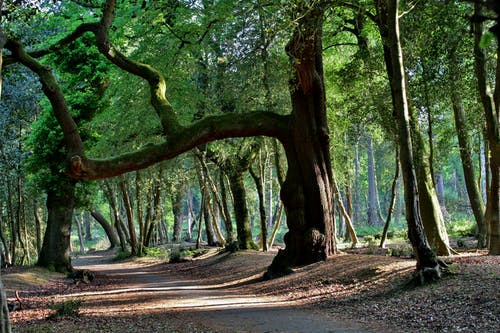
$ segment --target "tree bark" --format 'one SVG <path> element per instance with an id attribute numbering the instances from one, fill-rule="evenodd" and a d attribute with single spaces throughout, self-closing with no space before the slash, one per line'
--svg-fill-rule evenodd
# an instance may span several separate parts
<path id="1" fill-rule="evenodd" d="M 398 147 L 396 147 L 395 167 L 395 172 L 391 188 L 391 197 L 387 216 L 381 238 L 380 244 L 380 248 L 385 248 L 385 243 L 387 236 L 388 230 L 394 210 L 397 194 L 397 184 L 399 176 L 400 163 L 399 152 Z"/>
<path id="2" fill-rule="evenodd" d="M 1 248 L 0 251 L 1 255 L 0 260 L 2 260 L 0 263 L 0 268 L 1 268 L 13 265 L 12 264 L 11 256 L 9 246 L 7 240 L 3 231 L 4 226 L 3 222 L 4 218 L 1 212 L 1 206 L 0 208 L 0 239 L 3 246 L 3 251 Z"/>
<path id="3" fill-rule="evenodd" d="M 448 256 L 456 252 L 450 248 L 447 231 L 444 224 L 444 220 L 435 189 L 432 175 L 429 163 L 429 158 L 426 158 L 425 146 L 423 140 L 420 130 L 416 124 L 416 121 L 411 121 L 413 126 L 414 148 L 414 159 L 417 175 L 418 194 L 420 203 L 420 213 L 424 227 L 424 231 L 431 247 L 436 251 L 437 255 Z"/>
<path id="4" fill-rule="evenodd" d="M 476 182 L 474 163 L 471 150 L 472 150 L 467 128 L 463 101 L 457 86 L 452 89 L 452 101 L 457 135 L 465 182 L 470 203 L 478 228 L 478 247 L 483 248 L 487 246 L 487 226 L 485 216 L 485 208 L 480 191 Z M 457 81 L 459 77 L 451 77 L 452 84 Z"/>
<path id="5" fill-rule="evenodd" d="M 373 148 L 372 139 L 369 134 L 367 137 L 367 144 L 368 166 L 368 213 L 367 211 L 368 219 L 368 224 L 372 226 L 376 226 L 380 224 L 381 220 L 380 218 L 381 214 L 380 203 L 377 185 L 376 175 L 375 168 L 375 162 Z"/>
<path id="6" fill-rule="evenodd" d="M 358 239 L 351 219 L 347 211 L 344 206 L 338 185 L 337 185 L 335 177 L 334 176 L 332 180 L 333 182 L 333 187 L 337 203 L 340 209 L 340 212 L 344 219 L 346 224 L 346 228 L 349 236 L 352 242 L 352 247 L 354 247 L 358 244 L 359 240 Z"/>
<path id="7" fill-rule="evenodd" d="M 127 189 L 125 180 L 121 180 L 119 184 L 122 195 L 124 205 L 127 218 L 129 241 L 131 248 L 131 252 L 134 256 L 138 254 L 137 238 L 134 223 L 134 219 L 133 210 L 131 206 L 129 194 Z"/>
<path id="8" fill-rule="evenodd" d="M 234 205 L 233 205 L 237 234 L 238 247 L 243 250 L 248 249 L 252 249 L 257 250 L 258 248 L 253 240 L 250 225 L 246 194 L 246 190 L 244 182 L 244 172 L 238 168 L 233 168 L 228 175 L 230 186 L 234 200 Z"/>
<path id="9" fill-rule="evenodd" d="M 473 25 L 475 43 L 474 44 L 475 67 L 479 93 L 482 102 L 486 123 L 486 131 L 490 153 L 490 159 L 489 163 L 491 172 L 490 179 L 490 189 L 488 194 L 488 198 L 486 218 L 488 223 L 489 243 L 489 254 L 494 255 L 500 255 L 500 148 L 499 125 L 500 101 L 500 57 L 496 57 L 495 89 L 492 96 L 488 81 L 486 56 L 483 49 L 480 45 L 484 27 L 482 21 L 476 20 Z M 496 25 L 493 30 L 497 40 L 497 55 L 500 50 L 500 42 L 499 19 L 500 15 L 498 8 L 494 8 L 497 14 Z M 482 17 L 482 3 L 476 2 L 474 5 L 474 17 Z"/>
<path id="10" fill-rule="evenodd" d="M 437 170 L 439 171 L 436 174 L 436 188 L 438 199 L 439 202 L 441 207 L 441 211 L 442 211 L 445 218 L 447 215 L 446 205 L 444 189 L 444 179 L 443 174 L 441 170 Z"/>
<path id="11" fill-rule="evenodd" d="M 292 116 L 289 135 L 283 143 L 288 163 L 288 172 L 281 190 L 281 198 L 285 207 L 289 230 L 284 238 L 286 246 L 284 250 L 280 250 L 268 270 L 267 277 L 285 273 L 295 266 L 323 260 L 337 251 L 336 245 L 334 220 L 332 178 L 329 149 L 329 131 L 327 122 L 322 57 L 322 28 L 325 2 L 299 2 L 296 9 L 298 25 L 286 49 L 295 69 L 294 76 L 290 83 L 290 89 L 292 104 Z"/>
<path id="12" fill-rule="evenodd" d="M 171 196 L 172 207 L 172 211 L 174 218 L 172 241 L 175 243 L 181 242 L 182 224 L 183 212 L 182 214 L 183 208 L 183 200 L 184 190 L 181 185 Z"/>
<path id="13" fill-rule="evenodd" d="M 274 226 L 273 227 L 273 231 L 272 231 L 269 243 L 268 248 L 272 248 L 274 243 L 277 232 L 279 230 L 279 226 L 280 226 L 283 209 L 283 204 L 280 202 Z"/>
<path id="14" fill-rule="evenodd" d="M 210 246 L 215 246 L 217 245 L 214 232 L 212 218 L 210 211 L 209 205 L 211 204 L 210 193 L 205 175 L 204 175 L 201 164 L 200 164 L 197 170 L 198 172 L 200 191 L 202 195 L 202 203 L 200 207 L 200 224 L 202 216 L 205 223 L 205 230 L 207 238 L 207 244 Z M 201 229 L 201 225 L 200 225 L 198 237 L 201 241 L 200 235 Z"/>
<path id="15" fill-rule="evenodd" d="M 118 244 L 119 242 L 117 234 L 114 231 L 111 225 L 104 217 L 104 216 L 94 209 L 93 208 L 90 212 L 92 216 L 101 226 L 104 230 L 110 243 L 109 249 L 115 248 Z"/>
<path id="16" fill-rule="evenodd" d="M 47 191 L 47 199 L 46 204 L 48 212 L 48 220 L 41 251 L 38 260 L 37 265 L 47 268 L 52 271 L 65 273 L 73 271 L 70 255 L 70 238 L 75 198 L 75 182 L 71 179 L 62 176 L 60 186 L 56 189 Z"/>
<path id="17" fill-rule="evenodd" d="M 79 242 L 80 248 L 80 254 L 84 254 L 85 252 L 85 244 L 83 232 L 83 228 L 81 219 L 78 218 L 77 214 L 74 214 L 74 219 L 77 225 L 77 229 Z"/>
<path id="18" fill-rule="evenodd" d="M 92 240 L 91 220 L 89 214 L 86 210 L 83 215 L 83 223 L 85 231 L 84 233 L 85 235 L 85 240 L 88 241 L 92 241 Z"/>
<path id="19" fill-rule="evenodd" d="M 399 15 L 398 10 L 399 0 L 376 0 L 377 14 L 377 20 L 384 45 L 384 54 L 393 100 L 394 114 L 396 119 L 400 146 L 401 169 L 403 174 L 406 214 L 408 226 L 408 233 L 417 261 L 417 270 L 421 277 L 422 282 L 440 277 L 440 266 L 436 257 L 430 247 L 425 235 L 420 213 L 420 205 L 418 193 L 416 175 L 414 167 L 413 148 L 410 125 L 410 116 L 406 93 L 406 84 L 404 76 L 403 58 L 399 36 Z"/>
<path id="20" fill-rule="evenodd" d="M 115 224 L 115 228 L 117 232 L 120 242 L 121 250 L 125 252 L 127 250 L 126 246 L 127 242 L 126 232 L 125 227 L 121 218 L 119 208 L 116 200 L 116 196 L 114 191 L 109 183 L 105 181 L 105 192 L 109 202 L 110 208 L 113 213 Z"/>
<path id="21" fill-rule="evenodd" d="M 359 177 L 360 179 L 359 170 L 359 140 L 357 140 L 355 145 L 354 158 L 355 175 L 354 176 L 354 194 L 353 198 L 354 204 L 353 203 L 354 208 L 353 213 L 353 221 L 358 222 L 359 222 L 361 218 L 360 197 L 360 190 Z"/>
<path id="22" fill-rule="evenodd" d="M 153 233 L 156 229 L 161 242 L 163 239 L 162 234 L 162 230 L 159 226 L 159 222 L 161 218 L 163 211 L 161 205 L 161 188 L 160 184 L 162 181 L 162 170 L 160 167 L 158 181 L 156 181 L 152 191 L 154 192 L 153 202 L 153 206 L 150 208 L 151 214 L 149 219 L 150 221 L 145 238 L 144 242 L 145 246 L 150 246 L 152 241 Z"/>
<path id="23" fill-rule="evenodd" d="M 224 222 L 225 222 L 226 236 L 226 246 L 230 246 L 229 247 L 234 249 L 236 241 L 230 212 L 228 204 L 228 193 L 225 182 L 224 177 L 224 173 L 221 169 L 219 172 L 219 181 L 221 193 L 222 208 L 224 212 L 225 217 Z"/>
<path id="24" fill-rule="evenodd" d="M 267 216 L 265 207 L 264 196 L 264 192 L 262 174 L 262 167 L 260 164 L 259 169 L 259 175 L 250 168 L 249 170 L 252 177 L 256 186 L 259 199 L 260 227 L 261 231 L 260 236 L 260 246 L 265 253 L 268 249 L 267 246 L 267 238 L 268 234 L 267 227 Z"/>

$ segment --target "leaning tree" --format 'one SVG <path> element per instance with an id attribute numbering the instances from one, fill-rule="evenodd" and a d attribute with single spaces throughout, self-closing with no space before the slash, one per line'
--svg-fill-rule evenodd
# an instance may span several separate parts
<path id="1" fill-rule="evenodd" d="M 6 62 L 19 62 L 28 67 L 39 76 L 45 94 L 50 101 L 54 114 L 63 130 L 66 148 L 67 173 L 77 179 L 96 179 L 110 177 L 147 167 L 160 161 L 169 159 L 200 145 L 211 141 L 233 137 L 267 136 L 277 138 L 282 144 L 286 153 L 288 168 L 286 177 L 281 190 L 281 197 L 286 211 L 289 230 L 284 238 L 286 247 L 278 253 L 268 271 L 270 277 L 287 271 L 290 267 L 322 260 L 336 252 L 334 225 L 332 180 L 329 147 L 329 131 L 326 116 L 325 94 L 322 58 L 322 29 L 325 11 L 333 4 L 329 1 L 292 1 L 285 6 L 284 11 L 293 21 L 293 32 L 286 47 L 293 73 L 289 82 L 292 106 L 291 113 L 283 115 L 268 111 L 260 111 L 206 116 L 187 125 L 181 122 L 179 116 L 167 97 L 165 77 L 154 67 L 131 59 L 112 44 L 109 33 L 113 23 L 115 10 L 117 5 L 115 0 L 106 0 L 101 19 L 97 22 L 81 24 L 70 34 L 46 49 L 29 53 L 18 40 L 7 39 L 6 47 L 10 52 Z M 151 105 L 156 112 L 163 134 L 163 142 L 156 144 L 149 144 L 136 151 L 104 159 L 94 159 L 87 156 L 77 126 L 72 118 L 65 98 L 52 70 L 40 63 L 39 58 L 49 53 L 65 47 L 72 41 L 82 36 L 86 32 L 93 33 L 100 53 L 116 66 L 145 80 L 149 84 Z M 434 268 L 435 261 L 419 256 L 419 269 Z M 426 237 L 419 233 L 418 237 Z M 425 255 L 433 256 L 432 252 Z"/>

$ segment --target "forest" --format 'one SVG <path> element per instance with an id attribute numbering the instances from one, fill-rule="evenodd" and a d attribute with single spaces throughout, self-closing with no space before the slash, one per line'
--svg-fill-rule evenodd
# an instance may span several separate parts
<path id="1" fill-rule="evenodd" d="M 500 148 L 499 125 L 500 101 L 500 2 L 493 0 L 257 0 L 245 1 L 223 0 L 0 0 L 0 249 L 2 269 L 36 266 L 70 275 L 80 271 L 73 262 L 87 253 L 112 249 L 118 259 L 160 257 L 179 262 L 213 248 L 225 253 L 255 251 L 272 253 L 263 275 L 266 281 L 282 277 L 298 268 L 333 258 L 349 250 L 412 258 L 412 279 L 416 285 L 434 283 L 455 270 L 445 259 L 469 250 L 489 256 L 500 255 Z M 6 293 L 0 281 L 2 333 L 11 331 Z"/>

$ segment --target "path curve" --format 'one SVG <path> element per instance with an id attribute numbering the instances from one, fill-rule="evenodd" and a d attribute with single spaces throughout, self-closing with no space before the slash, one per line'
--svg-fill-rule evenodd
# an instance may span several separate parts
<path id="1" fill-rule="evenodd" d="M 84 297 L 85 314 L 95 317 L 133 315 L 141 316 L 148 313 L 162 314 L 170 321 L 181 321 L 173 326 L 177 332 L 339 332 L 360 333 L 377 332 L 362 327 L 354 323 L 337 321 L 321 312 L 302 308 L 296 303 L 275 297 L 259 296 L 245 293 L 244 286 L 234 287 L 231 282 L 211 286 L 173 273 L 151 269 L 151 264 L 131 262 L 111 262 L 110 252 L 98 252 L 72 260 L 75 267 L 94 271 L 99 276 L 105 276 L 125 282 L 116 289 L 74 293 L 64 297 Z M 158 330 L 152 327 L 149 332 L 168 332 L 171 330 Z"/>

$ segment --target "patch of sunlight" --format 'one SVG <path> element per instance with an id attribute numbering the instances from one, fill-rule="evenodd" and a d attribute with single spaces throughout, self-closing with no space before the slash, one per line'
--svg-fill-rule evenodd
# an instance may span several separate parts
<path id="1" fill-rule="evenodd" d="M 64 275 L 60 273 L 51 272 L 47 270 L 40 267 L 33 267 L 26 271 L 14 273 L 2 274 L 2 279 L 5 289 L 8 294 L 23 290 L 30 289 L 44 285 L 49 279 L 54 278 L 59 278 Z"/>

